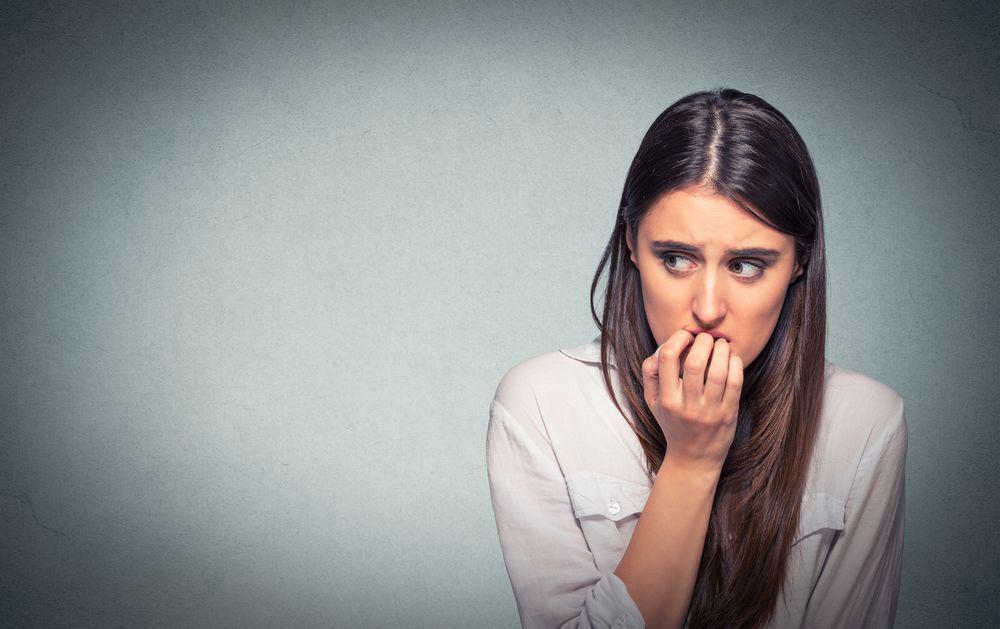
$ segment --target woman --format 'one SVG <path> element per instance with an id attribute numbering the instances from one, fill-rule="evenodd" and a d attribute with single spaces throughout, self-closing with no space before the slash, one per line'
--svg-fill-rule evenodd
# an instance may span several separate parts
<path id="1" fill-rule="evenodd" d="M 591 313 L 601 333 L 590 343 L 525 359 L 503 375 L 491 405 L 487 442 L 488 477 L 502 551 L 523 627 L 890 627 L 895 616 L 903 544 L 906 425 L 902 398 L 886 384 L 825 361 L 826 289 L 824 240 L 819 185 L 807 147 L 788 119 L 761 98 L 730 89 L 690 94 L 667 108 L 648 129 L 628 172 L 616 223 L 591 287 Z M 607 265 L 608 275 L 601 319 L 593 305 L 598 280 Z"/>

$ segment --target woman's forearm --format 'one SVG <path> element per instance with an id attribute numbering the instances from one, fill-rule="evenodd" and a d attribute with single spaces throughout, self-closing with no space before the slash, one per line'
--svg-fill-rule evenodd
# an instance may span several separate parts
<path id="1" fill-rule="evenodd" d="M 704 545 L 710 514 L 721 469 L 714 473 L 695 471 L 675 465 L 668 455 L 661 465 L 646 503 L 627 548 L 614 572 L 624 583 L 643 616 L 646 626 L 652 629 L 682 627 L 689 607 Z"/>

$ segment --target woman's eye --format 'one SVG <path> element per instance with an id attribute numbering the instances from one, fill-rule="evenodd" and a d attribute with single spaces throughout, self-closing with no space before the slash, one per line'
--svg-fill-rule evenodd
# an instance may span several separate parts
<path id="1" fill-rule="evenodd" d="M 746 279 L 755 279 L 763 274 L 764 266 L 747 260 L 739 260 L 734 262 L 734 265 L 743 267 L 744 270 L 752 271 L 752 273 L 745 275 L 740 274 L 741 278 Z"/>
<path id="2" fill-rule="evenodd" d="M 732 263 L 733 269 L 742 280 L 754 280 L 760 277 L 763 273 L 767 265 L 749 260 L 737 260 Z M 663 263 L 667 270 L 675 274 L 680 274 L 687 270 L 685 263 L 689 263 L 692 261 L 685 256 L 672 253 L 666 253 L 662 255 Z"/>
<path id="3" fill-rule="evenodd" d="M 679 268 L 673 264 L 671 264 L 671 260 L 685 260 L 689 262 L 691 261 L 688 258 L 675 254 L 668 253 L 663 256 L 664 265 L 670 270 L 676 272 L 683 271 L 683 268 Z"/>

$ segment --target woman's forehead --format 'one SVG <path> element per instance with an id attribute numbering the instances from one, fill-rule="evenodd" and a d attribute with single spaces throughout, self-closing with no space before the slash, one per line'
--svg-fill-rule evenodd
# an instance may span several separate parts
<path id="1" fill-rule="evenodd" d="M 639 225 L 640 234 L 646 241 L 663 240 L 677 240 L 701 247 L 721 247 L 766 246 L 778 248 L 794 242 L 792 237 L 773 228 L 725 196 L 706 193 L 694 193 L 684 190 L 675 190 L 663 196 L 651 207 Z"/>

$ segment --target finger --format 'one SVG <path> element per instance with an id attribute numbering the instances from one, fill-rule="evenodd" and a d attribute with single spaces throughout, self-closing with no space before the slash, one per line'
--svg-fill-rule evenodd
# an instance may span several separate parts
<path id="1" fill-rule="evenodd" d="M 658 399 L 659 395 L 658 357 L 659 347 L 656 353 L 642 362 L 642 374 L 644 398 L 650 410 L 653 410 Z"/>
<path id="2" fill-rule="evenodd" d="M 722 402 L 722 406 L 727 410 L 729 415 L 735 416 L 738 411 L 741 392 L 744 380 L 743 366 L 742 359 L 736 355 L 730 355 L 728 376 Z"/>
<path id="3" fill-rule="evenodd" d="M 715 340 L 706 378 L 704 394 L 706 401 L 717 404 L 721 403 L 728 375 L 730 351 L 728 342 L 723 337 Z"/>
<path id="4" fill-rule="evenodd" d="M 686 400 L 691 401 L 700 400 L 704 390 L 704 378 L 708 364 L 709 356 L 713 346 L 713 337 L 707 333 L 699 333 L 695 339 L 694 343 L 685 360 L 683 371 L 683 393 Z"/>
<path id="5" fill-rule="evenodd" d="M 658 360 L 657 365 L 659 377 L 659 396 L 677 397 L 681 392 L 681 382 L 679 377 L 680 367 L 680 356 L 682 352 L 694 339 L 694 335 L 683 329 L 679 329 L 664 343 L 658 349 Z"/>

